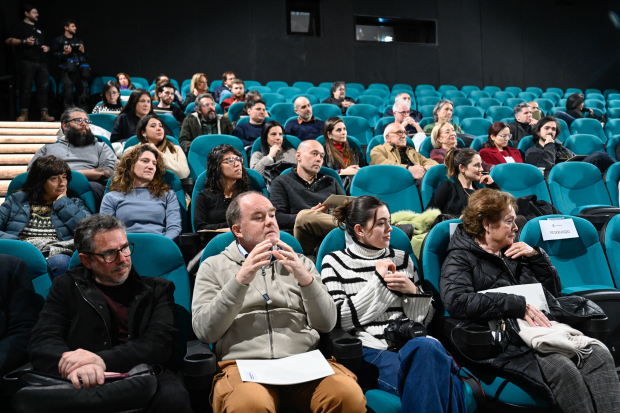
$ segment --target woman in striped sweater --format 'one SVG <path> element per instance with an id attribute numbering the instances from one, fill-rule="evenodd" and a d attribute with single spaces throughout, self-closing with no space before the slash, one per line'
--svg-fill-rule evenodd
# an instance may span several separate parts
<path id="1" fill-rule="evenodd" d="M 333 211 L 340 225 L 354 241 L 347 249 L 328 254 L 323 261 L 321 276 L 337 305 L 338 315 L 338 326 L 354 334 L 361 339 L 364 347 L 364 360 L 360 379 L 372 376 L 373 385 L 401 397 L 403 412 L 466 412 L 463 384 L 458 377 L 458 368 L 439 342 L 431 337 L 417 337 L 408 341 L 401 349 L 390 351 L 383 332 L 391 321 L 403 317 L 415 322 L 428 325 L 434 313 L 431 294 L 422 291 L 413 263 L 408 254 L 390 247 L 390 213 L 386 203 L 373 196 L 360 196 Z"/>

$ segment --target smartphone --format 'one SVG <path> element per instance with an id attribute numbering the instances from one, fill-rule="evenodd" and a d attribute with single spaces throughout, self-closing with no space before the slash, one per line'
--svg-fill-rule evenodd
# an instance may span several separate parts
<path id="1" fill-rule="evenodd" d="M 131 375 L 128 373 L 120 373 L 118 374 L 114 374 L 105 376 L 105 382 L 112 382 L 124 379 L 129 377 Z"/>

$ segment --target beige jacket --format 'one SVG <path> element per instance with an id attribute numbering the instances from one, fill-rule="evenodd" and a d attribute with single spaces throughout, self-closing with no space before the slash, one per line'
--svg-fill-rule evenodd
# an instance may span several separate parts
<path id="1" fill-rule="evenodd" d="M 235 277 L 245 260 L 234 241 L 219 255 L 210 257 L 202 263 L 197 274 L 192 305 L 192 323 L 194 332 L 201 341 L 207 343 L 216 343 L 215 349 L 218 360 L 251 359 L 275 359 L 303 353 L 318 348 L 319 332 L 329 332 L 335 327 L 337 315 L 335 305 L 312 262 L 300 253 L 300 258 L 315 280 L 307 286 L 301 288 L 294 276 L 284 267 L 276 261 L 258 271 L 253 281 L 247 286 L 240 284 Z M 268 305 L 262 294 L 268 294 L 273 303 Z"/>
<path id="2" fill-rule="evenodd" d="M 386 142 L 382 145 L 379 145 L 373 148 L 371 152 L 371 161 L 370 165 L 393 165 L 404 166 L 401 162 L 400 152 L 391 144 Z M 415 165 L 427 166 L 437 165 L 438 163 L 431 159 L 426 158 L 419 153 L 413 148 L 407 147 L 406 152 L 409 158 Z"/>

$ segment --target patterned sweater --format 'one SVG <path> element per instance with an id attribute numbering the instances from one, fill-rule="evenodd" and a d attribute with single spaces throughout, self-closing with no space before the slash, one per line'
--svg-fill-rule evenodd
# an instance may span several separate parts
<path id="1" fill-rule="evenodd" d="M 376 271 L 375 266 L 379 260 L 390 259 L 395 264 L 397 272 L 403 272 L 415 283 L 419 281 L 411 258 L 405 252 L 390 248 L 378 250 L 355 243 L 346 249 L 328 254 L 323 261 L 321 275 L 324 282 L 337 305 L 338 317 L 337 326 L 353 333 L 362 340 L 363 346 L 376 349 L 387 349 L 387 344 L 384 338 L 384 330 L 391 320 L 404 316 L 412 320 L 428 325 L 434 315 L 431 294 L 424 293 L 418 285 L 419 293 L 414 295 L 405 294 L 389 290 L 382 276 Z"/>

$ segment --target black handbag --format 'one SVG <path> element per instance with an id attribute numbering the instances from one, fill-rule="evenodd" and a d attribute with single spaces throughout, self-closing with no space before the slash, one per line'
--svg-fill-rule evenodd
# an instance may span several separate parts
<path id="1" fill-rule="evenodd" d="M 269 165 L 265 167 L 263 176 L 267 187 L 269 189 L 272 181 L 281 174 L 284 170 L 296 167 L 296 164 L 284 161 L 279 161 L 279 162 Z"/>
<path id="2" fill-rule="evenodd" d="M 77 412 L 102 413 L 120 412 L 135 413 L 140 412 L 149 407 L 152 398 L 157 390 L 157 374 L 161 373 L 161 366 L 151 367 L 145 364 L 140 364 L 129 371 L 129 377 L 94 387 L 76 389 L 70 380 L 31 370 L 18 370 L 7 374 L 4 378 L 4 382 L 19 389 L 12 398 L 12 406 L 15 413 Z"/>

